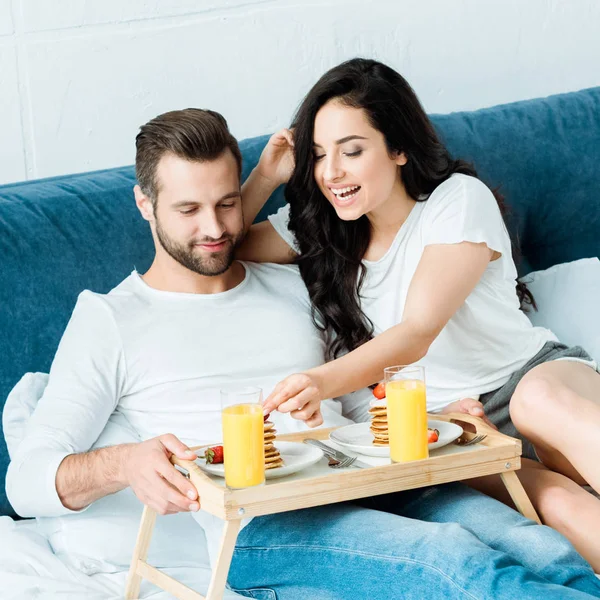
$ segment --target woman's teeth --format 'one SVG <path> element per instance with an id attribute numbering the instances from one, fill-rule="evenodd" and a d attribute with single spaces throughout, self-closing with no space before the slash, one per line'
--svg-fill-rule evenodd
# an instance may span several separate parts
<path id="1" fill-rule="evenodd" d="M 348 200 L 355 196 L 358 191 L 360 190 L 360 186 L 352 186 L 333 190 L 331 190 L 338 199 Z"/>

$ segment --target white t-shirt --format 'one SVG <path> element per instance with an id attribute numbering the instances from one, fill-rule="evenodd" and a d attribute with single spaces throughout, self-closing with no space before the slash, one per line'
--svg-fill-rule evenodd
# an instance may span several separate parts
<path id="1" fill-rule="evenodd" d="M 383 257 L 376 261 L 362 260 L 367 272 L 360 295 L 362 310 L 375 326 L 375 336 L 401 322 L 409 286 L 425 247 L 437 244 L 457 244 L 463 242 L 486 243 L 489 248 L 500 253 L 502 257 L 489 263 L 482 277 L 464 303 L 452 317 L 419 363 L 425 367 L 427 387 L 428 410 L 435 411 L 456 400 L 477 395 L 497 389 L 506 383 L 512 373 L 520 368 L 538 352 L 548 340 L 557 340 L 552 331 L 539 327 L 534 327 L 520 309 L 515 287 L 517 272 L 512 258 L 510 238 L 493 194 L 479 179 L 456 173 L 436 188 L 427 200 L 416 204 Z M 295 249 L 295 239 L 288 229 L 289 205 L 268 218 L 276 230 L 291 247 Z"/>
<path id="2" fill-rule="evenodd" d="M 295 266 L 245 263 L 245 280 L 233 289 L 221 293 L 201 295 L 160 291 L 149 287 L 135 271 L 107 295 L 84 291 L 80 297 L 61 341 L 50 371 L 48 386 L 28 424 L 22 441 L 12 459 L 7 479 L 7 493 L 16 510 L 23 516 L 58 517 L 72 513 L 61 504 L 55 488 L 56 470 L 66 455 L 90 450 L 100 438 L 109 420 L 119 419 L 142 440 L 171 432 L 189 446 L 220 441 L 221 436 L 219 388 L 229 385 L 262 387 L 265 398 L 284 377 L 324 363 L 324 339 L 312 324 L 308 294 Z M 222 524 L 202 511 L 193 515 L 204 527 L 211 551 L 217 547 Z M 324 426 L 347 424 L 338 401 L 330 400 L 323 405 Z M 279 433 L 306 429 L 305 424 L 285 414 L 274 413 L 270 416 Z M 85 519 L 78 520 L 79 538 L 85 538 Z"/>

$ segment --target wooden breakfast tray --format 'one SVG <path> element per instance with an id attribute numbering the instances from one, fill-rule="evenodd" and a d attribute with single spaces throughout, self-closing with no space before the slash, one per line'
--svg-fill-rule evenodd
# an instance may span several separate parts
<path id="1" fill-rule="evenodd" d="M 524 516 L 541 523 L 515 472 L 521 467 L 521 441 L 502 434 L 487 426 L 479 419 L 462 414 L 429 415 L 432 419 L 449 421 L 453 418 L 475 424 L 478 433 L 486 433 L 487 437 L 479 444 L 463 447 L 452 444 L 439 449 L 428 459 L 399 464 L 387 464 L 361 469 L 329 469 L 325 458 L 314 466 L 299 473 L 278 479 L 267 480 L 266 485 L 237 490 L 226 488 L 223 478 L 212 477 L 201 470 L 195 462 L 171 458 L 172 462 L 188 471 L 190 480 L 199 492 L 201 508 L 225 521 L 221 545 L 206 597 L 166 575 L 146 562 L 147 555 L 156 518 L 156 512 L 146 506 L 143 512 L 125 591 L 125 598 L 130 600 L 138 597 L 142 578 L 147 579 L 180 600 L 222 600 L 235 545 L 240 527 L 241 519 L 345 501 L 399 491 L 494 474 L 500 475 L 515 505 Z M 327 440 L 333 428 L 312 430 L 277 436 L 280 441 L 301 441 L 307 438 Z M 472 438 L 474 434 L 465 432 L 462 437 Z"/>

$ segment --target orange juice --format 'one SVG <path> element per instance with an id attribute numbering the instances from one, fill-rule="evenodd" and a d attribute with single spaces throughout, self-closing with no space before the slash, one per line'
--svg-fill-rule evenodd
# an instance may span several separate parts
<path id="1" fill-rule="evenodd" d="M 426 403 L 426 392 L 424 382 L 419 380 L 403 379 L 405 380 L 394 380 L 386 382 L 386 391 L 390 455 L 393 462 L 404 462 L 428 458 L 427 420 Z"/>
<path id="2" fill-rule="evenodd" d="M 222 416 L 225 479 L 227 487 L 242 488 L 257 485 L 263 483 L 265 478 L 263 410 L 261 404 L 237 404 L 223 409 Z"/>

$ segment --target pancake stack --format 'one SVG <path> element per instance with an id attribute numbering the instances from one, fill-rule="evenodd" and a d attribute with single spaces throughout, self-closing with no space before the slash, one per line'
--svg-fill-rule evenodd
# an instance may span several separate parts
<path id="1" fill-rule="evenodd" d="M 387 405 L 385 400 L 376 402 L 372 402 L 368 411 L 371 417 L 370 430 L 374 438 L 372 444 L 378 446 L 389 446 L 389 439 L 387 413 Z"/>
<path id="2" fill-rule="evenodd" d="M 283 466 L 283 460 L 279 452 L 275 446 L 274 441 L 276 437 L 276 432 L 274 425 L 271 421 L 264 421 L 264 446 L 265 468 L 267 470 Z"/>

